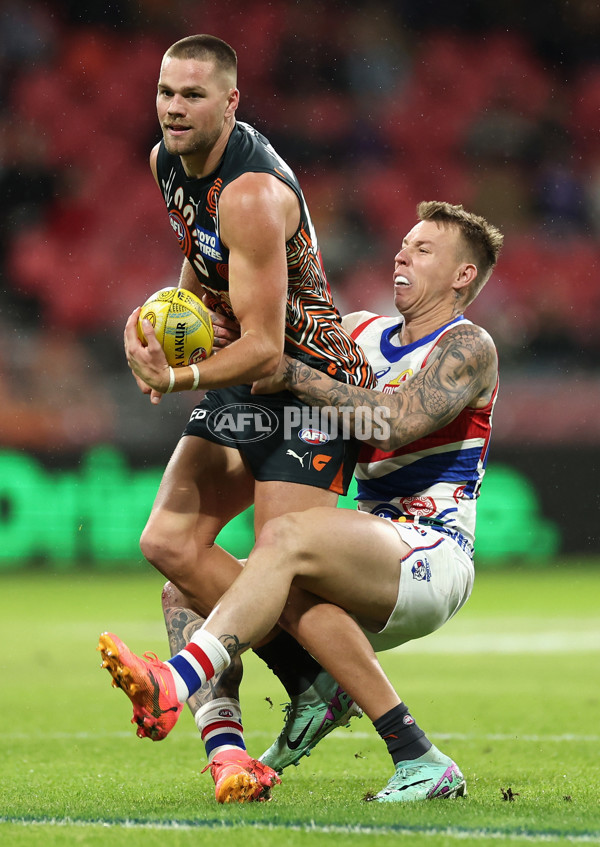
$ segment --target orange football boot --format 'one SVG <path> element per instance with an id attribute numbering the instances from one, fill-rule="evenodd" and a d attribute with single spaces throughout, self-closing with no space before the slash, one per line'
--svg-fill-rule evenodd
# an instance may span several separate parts
<path id="1" fill-rule="evenodd" d="M 204 768 L 203 773 L 210 768 L 215 785 L 215 795 L 217 802 L 223 803 L 259 801 L 263 802 L 271 799 L 271 786 L 281 782 L 277 773 L 268 766 L 257 760 L 250 757 L 245 750 L 231 748 L 216 754 L 212 762 Z"/>
<path id="2" fill-rule="evenodd" d="M 137 735 L 141 738 L 147 737 L 156 742 L 165 738 L 177 721 L 183 707 L 177 698 L 175 683 L 169 665 L 159 660 L 154 653 L 146 653 L 142 659 L 130 651 L 128 647 L 114 634 L 105 632 L 100 637 L 98 647 L 103 659 L 102 667 L 107 668 L 113 678 L 112 685 L 122 689 L 133 703 L 133 715 L 131 722 L 137 724 Z"/>

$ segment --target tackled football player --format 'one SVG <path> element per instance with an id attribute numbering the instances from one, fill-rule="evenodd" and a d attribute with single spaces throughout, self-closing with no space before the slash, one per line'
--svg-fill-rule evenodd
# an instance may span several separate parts
<path id="1" fill-rule="evenodd" d="M 372 374 L 362 350 L 343 329 L 330 295 L 312 222 L 296 176 L 263 135 L 235 118 L 239 100 L 236 53 L 228 44 L 210 35 L 196 35 L 175 42 L 163 56 L 158 83 L 157 112 L 163 136 L 150 155 L 151 168 L 164 199 L 172 228 L 185 255 L 179 285 L 202 297 L 209 308 L 239 322 L 240 338 L 198 365 L 170 369 L 148 322 L 143 323 L 148 345 L 142 346 L 136 331 L 139 308 L 131 314 L 124 333 L 127 359 L 140 387 L 154 404 L 170 391 L 199 390 L 207 392 L 193 413 L 169 462 L 141 540 L 142 553 L 179 591 L 165 597 L 171 646 L 177 650 L 191 610 L 205 616 L 239 573 L 240 563 L 214 542 L 219 532 L 234 517 L 254 503 L 257 535 L 267 521 L 292 510 L 336 505 L 338 494 L 345 493 L 355 465 L 357 445 L 339 435 L 322 447 L 323 461 L 302 465 L 291 455 L 301 442 L 302 419 L 287 431 L 281 423 L 285 408 L 306 409 L 305 403 L 286 390 L 261 399 L 260 408 L 279 424 L 263 439 L 264 420 L 251 393 L 251 383 L 275 372 L 285 352 L 327 372 L 339 380 L 359 386 L 372 384 Z M 219 800 L 228 798 L 231 774 L 256 787 L 256 774 L 267 783 L 276 776 L 246 754 L 237 697 L 238 673 L 222 680 L 218 689 L 193 701 L 197 725 L 203 733 Z M 325 731 L 347 716 L 353 704 L 344 694 L 343 708 L 333 721 L 325 720 L 331 699 L 337 696 L 338 686 L 290 636 L 281 632 L 259 653 L 277 671 L 290 694 L 317 699 L 324 719 L 314 723 Z M 219 731 L 221 707 L 228 713 L 229 729 Z"/>
<path id="2" fill-rule="evenodd" d="M 278 621 L 304 645 L 366 712 L 386 744 L 396 769 L 388 783 L 373 799 L 384 803 L 461 795 L 467 784 L 458 766 L 427 739 L 381 669 L 374 653 L 431 633 L 453 616 L 469 598 L 474 578 L 475 509 L 486 464 L 498 378 L 496 349 L 488 333 L 465 318 L 463 313 L 492 274 L 504 238 L 482 218 L 445 202 L 420 203 L 419 220 L 404 239 L 394 264 L 394 300 L 400 316 L 385 318 L 365 313 L 354 315 L 355 335 L 372 354 L 380 385 L 376 391 L 341 384 L 303 363 L 287 358 L 282 382 L 308 403 L 335 408 L 363 433 L 368 419 L 387 420 L 388 428 L 376 427 L 358 462 L 360 512 L 318 507 L 276 518 L 265 525 L 243 571 L 187 646 L 167 662 L 139 660 L 115 635 L 105 634 L 101 642 L 105 663 L 117 684 L 130 696 L 138 724 L 170 730 L 188 696 L 250 646 L 259 643 Z M 161 716 L 152 714 L 149 681 L 164 678 L 172 684 L 161 683 Z M 277 768 L 279 750 L 270 750 L 261 759 Z"/>

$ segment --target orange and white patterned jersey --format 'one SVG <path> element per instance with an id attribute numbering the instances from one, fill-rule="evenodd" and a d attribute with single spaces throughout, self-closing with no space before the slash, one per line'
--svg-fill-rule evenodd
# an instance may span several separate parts
<path id="1" fill-rule="evenodd" d="M 219 222 L 219 197 L 225 187 L 246 172 L 268 173 L 285 183 L 295 192 L 300 204 L 300 225 L 286 246 L 288 275 L 285 350 L 290 356 L 301 360 L 343 382 L 363 386 L 373 385 L 372 373 L 363 352 L 342 327 L 340 315 L 333 303 L 329 286 L 322 264 L 316 234 L 297 177 L 264 136 L 246 123 L 237 122 L 228 141 L 223 158 L 215 171 L 204 178 L 189 178 L 185 172 L 179 156 L 169 154 L 161 141 L 157 159 L 157 174 L 171 223 L 181 249 L 193 268 L 200 283 L 208 296 L 208 305 L 214 310 L 235 318 L 229 295 L 229 249 L 222 243 Z"/>

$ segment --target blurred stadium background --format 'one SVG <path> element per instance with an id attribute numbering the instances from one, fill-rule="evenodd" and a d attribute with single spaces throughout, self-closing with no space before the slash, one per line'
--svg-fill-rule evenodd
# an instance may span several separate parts
<path id="1" fill-rule="evenodd" d="M 190 396 L 174 396 L 155 409 L 136 391 L 122 354 L 122 330 L 127 314 L 153 291 L 176 280 L 182 260 L 148 166 L 148 153 L 159 136 L 153 100 L 160 58 L 171 41 L 195 32 L 210 32 L 230 42 L 238 50 L 242 99 L 238 116 L 261 129 L 297 171 L 312 210 L 328 275 L 340 310 L 390 310 L 392 259 L 421 199 L 446 199 L 485 215 L 506 233 L 506 245 L 496 273 L 468 315 L 492 332 L 501 356 L 501 388 L 478 528 L 478 563 L 489 568 L 511 560 L 541 565 L 553 557 L 600 554 L 597 472 L 600 455 L 600 284 L 600 7 L 595 0 L 462 0 L 406 0 L 358 2 L 134 0 L 4 0 L 0 6 L 0 198 L 0 271 L 4 289 L 0 310 L 0 570 L 38 563 L 48 567 L 140 565 L 137 540 L 164 466 L 194 402 Z M 241 555 L 252 541 L 248 514 L 230 531 L 226 544 Z"/>

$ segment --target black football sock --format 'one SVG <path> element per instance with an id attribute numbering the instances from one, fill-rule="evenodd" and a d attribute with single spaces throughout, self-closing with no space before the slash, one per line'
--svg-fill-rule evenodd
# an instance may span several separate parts
<path id="1" fill-rule="evenodd" d="M 265 645 L 253 651 L 261 658 L 280 680 L 290 697 L 299 695 L 304 692 L 312 685 L 322 668 L 310 654 L 294 639 L 286 632 L 282 630 L 275 638 Z"/>
<path id="2" fill-rule="evenodd" d="M 373 722 L 374 727 L 385 742 L 394 764 L 402 761 L 416 759 L 428 751 L 432 745 L 425 735 L 424 731 L 420 729 L 410 714 L 407 706 L 402 702 Z"/>

